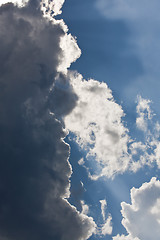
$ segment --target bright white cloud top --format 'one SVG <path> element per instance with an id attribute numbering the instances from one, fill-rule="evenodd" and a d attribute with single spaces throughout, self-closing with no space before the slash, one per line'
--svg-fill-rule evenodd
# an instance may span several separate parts
<path id="1" fill-rule="evenodd" d="M 51 1 L 47 0 L 42 0 L 41 3 L 42 9 L 43 9 L 45 13 L 52 15 L 50 16 L 55 16 L 62 13 L 61 9 L 65 1 L 66 0 L 55 0 Z"/>
<path id="2" fill-rule="evenodd" d="M 19 7 L 23 7 L 27 4 L 29 0 L 0 0 L 0 6 L 7 3 L 11 2 L 15 5 Z"/>
<path id="3" fill-rule="evenodd" d="M 145 182 L 139 189 L 133 188 L 131 190 L 131 204 L 128 204 L 124 202 L 122 202 L 122 214 L 123 218 L 122 223 L 126 229 L 129 235 L 125 237 L 126 236 L 117 236 L 113 238 L 114 240 L 127 239 L 131 239 L 137 240 L 135 239 L 146 240 L 158 240 L 160 235 L 160 181 L 153 177 L 149 183 Z"/>

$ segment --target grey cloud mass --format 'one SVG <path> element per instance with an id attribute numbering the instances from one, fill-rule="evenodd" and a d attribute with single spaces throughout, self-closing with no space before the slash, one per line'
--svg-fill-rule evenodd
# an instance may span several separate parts
<path id="1" fill-rule="evenodd" d="M 39 4 L 35 1 L 31 1 L 25 8 L 18 8 L 11 4 L 7 4 L 0 7 L 0 239 L 13 240 L 70 240 L 87 239 L 93 232 L 95 228 L 95 224 L 92 218 L 80 213 L 63 198 L 69 196 L 69 180 L 72 170 L 68 161 L 69 153 L 69 147 L 64 141 L 66 134 L 58 118 L 70 112 L 75 105 L 77 98 L 64 75 L 58 73 L 57 69 L 62 53 L 60 46 L 60 38 L 66 34 L 63 29 L 60 23 L 54 23 L 44 18 L 39 8 Z"/>

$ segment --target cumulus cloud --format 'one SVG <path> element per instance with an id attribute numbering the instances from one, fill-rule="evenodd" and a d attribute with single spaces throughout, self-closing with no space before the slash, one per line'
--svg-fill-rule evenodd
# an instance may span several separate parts
<path id="1" fill-rule="evenodd" d="M 88 162 L 88 166 L 85 162 L 85 159 L 79 161 L 79 163 L 85 167 L 91 180 L 96 180 L 100 177 L 104 176 L 111 178 L 117 174 L 121 174 L 127 171 L 137 172 L 141 168 L 142 168 L 146 165 L 152 167 L 155 162 L 159 168 L 160 165 L 160 156 L 159 158 L 160 146 L 159 140 L 160 136 L 160 125 L 154 118 L 155 115 L 151 108 L 151 101 L 140 96 L 137 97 L 137 106 L 136 108 L 137 112 L 136 125 L 138 129 L 144 132 L 144 135 L 142 141 L 133 140 L 129 135 L 129 132 L 123 121 L 124 113 L 122 107 L 114 101 L 111 91 L 105 83 L 101 83 L 95 80 L 91 79 L 87 81 L 78 73 L 69 72 L 68 75 L 71 80 L 72 87 L 77 96 L 77 100 L 75 108 L 70 113 L 64 117 L 64 122 L 67 129 L 75 134 L 75 140 L 81 148 L 85 151 Z"/>
<path id="2" fill-rule="evenodd" d="M 70 152 L 69 146 L 64 140 L 69 130 L 75 134 L 77 143 L 86 151 L 88 160 L 94 158 L 97 165 L 98 172 L 94 175 L 89 174 L 92 179 L 96 179 L 101 176 L 113 177 L 116 173 L 122 173 L 131 168 L 137 169 L 146 163 L 146 154 L 139 162 L 132 162 L 128 150 L 129 138 L 128 131 L 123 122 L 124 113 L 121 106 L 114 101 L 111 91 L 106 84 L 91 79 L 87 81 L 79 74 L 67 71 L 71 64 L 80 56 L 81 52 L 76 43 L 76 39 L 67 33 L 67 27 L 62 20 L 56 20 L 52 17 L 59 14 L 64 1 L 45 2 L 31 1 L 25 6 L 19 8 L 10 3 L 0 7 L 0 67 L 0 131 L 1 135 L 0 144 L 0 191 L 1 195 L 0 204 L 0 238 L 10 240 L 46 239 L 83 240 L 88 239 L 96 230 L 96 225 L 92 218 L 87 216 L 90 207 L 82 201 L 82 209 L 81 213 L 66 200 L 70 194 L 70 177 L 73 172 L 68 160 Z M 112 234 L 112 218 L 110 213 L 106 219 L 105 212 L 106 203 L 102 200 L 101 207 L 104 223 L 101 227 L 101 235 Z M 149 102 L 140 99 L 137 109 L 140 118 L 144 121 L 147 116 L 150 120 Z M 150 146 L 154 146 L 154 155 L 159 163 L 160 146 L 157 135 L 156 139 L 152 139 Z M 132 143 L 130 149 L 132 155 L 136 154 L 137 143 Z M 152 211 L 154 215 L 159 205 L 159 200 Z M 141 151 L 146 149 L 146 145 L 141 144 Z M 80 166 L 85 164 L 84 159 L 79 161 Z M 153 157 L 148 154 L 148 163 Z M 136 120 L 139 127 L 142 121 Z M 160 129 L 157 122 L 156 129 Z M 65 123 L 66 129 L 62 128 Z M 143 111 L 147 111 L 146 116 Z"/>
<path id="3" fill-rule="evenodd" d="M 105 83 L 101 83 L 97 81 L 91 79 L 87 81 L 83 79 L 80 74 L 76 74 L 70 73 L 71 84 L 78 98 L 76 106 L 71 113 L 64 117 L 64 121 L 67 129 L 74 133 L 76 136 L 76 140 L 79 145 L 87 151 L 87 158 L 90 159 L 94 157 L 99 165 L 100 171 L 99 176 L 103 176 L 112 177 L 116 172 L 120 173 L 124 172 L 127 168 L 129 163 L 128 158 L 127 145 L 129 140 L 128 131 L 124 125 L 122 120 L 124 113 L 120 105 L 117 104 L 114 100 L 111 91 Z"/>
<path id="4" fill-rule="evenodd" d="M 68 160 L 70 151 L 69 145 L 65 143 L 64 139 L 67 133 L 63 128 L 59 119 L 67 114 L 73 109 L 76 104 L 77 98 L 70 84 L 69 79 L 64 73 L 59 72 L 58 68 L 61 63 L 64 50 L 61 45 L 61 39 L 66 36 L 67 32 L 63 21 L 48 18 L 43 16 L 39 3 L 35 1 L 30 1 L 25 7 L 19 8 L 10 3 L 0 7 L 0 77 L 0 132 L 1 136 L 0 141 L 0 211 L 0 238 L 10 240 L 34 240 L 47 239 L 84 240 L 89 238 L 95 230 L 96 225 L 91 217 L 87 217 L 85 214 L 78 212 L 76 208 L 70 205 L 66 199 L 70 194 L 70 178 L 72 170 Z M 67 67 L 75 60 L 77 46 L 74 40 L 68 37 L 68 41 L 72 40 L 71 46 L 75 45 L 75 54 L 72 59 L 68 60 Z M 59 1 L 60 6 L 64 1 Z M 59 3 L 55 0 L 55 6 Z"/>
<path id="5" fill-rule="evenodd" d="M 132 188 L 131 191 L 131 204 L 128 204 L 124 202 L 121 203 L 122 207 L 122 214 L 123 218 L 122 223 L 126 229 L 129 235 L 123 238 L 123 236 L 119 236 L 119 235 L 113 238 L 114 240 L 125 239 L 133 239 L 148 240 L 152 239 L 154 240 L 158 240 L 160 235 L 160 213 L 159 209 L 160 201 L 160 181 L 155 178 L 152 178 L 150 182 L 142 184 L 142 186 L 138 189 Z"/>
<path id="6" fill-rule="evenodd" d="M 124 113 L 122 107 L 114 101 L 111 91 L 106 84 L 91 79 L 86 82 L 80 74 L 74 73 L 69 73 L 72 87 L 78 98 L 74 109 L 67 115 L 64 118 L 65 125 L 67 129 L 75 134 L 75 140 L 81 148 L 85 150 L 88 162 L 94 162 L 93 170 L 91 175 L 90 168 L 85 165 L 85 159 L 78 162 L 86 168 L 91 179 L 96 180 L 100 177 L 105 176 L 109 178 L 114 176 L 114 175 L 123 173 L 127 171 L 137 172 L 139 169 L 144 167 L 145 165 L 152 166 L 155 161 L 159 167 L 160 157 L 159 159 L 160 145 L 159 141 L 160 133 L 159 123 L 154 121 L 154 114 L 151 108 L 151 101 L 140 96 L 137 97 L 137 108 L 136 106 L 137 113 L 136 124 L 137 128 L 144 132 L 144 139 L 141 141 L 132 140 L 126 127 L 123 121 Z"/>

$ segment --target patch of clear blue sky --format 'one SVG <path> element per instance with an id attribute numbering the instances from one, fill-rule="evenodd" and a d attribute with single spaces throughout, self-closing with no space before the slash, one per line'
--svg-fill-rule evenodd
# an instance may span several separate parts
<path id="1" fill-rule="evenodd" d="M 113 92 L 113 94 L 117 102 L 122 104 L 123 108 L 130 120 L 133 116 L 135 105 L 136 95 L 142 95 L 142 97 L 151 99 L 154 103 L 155 111 L 159 111 L 159 103 L 160 99 L 159 94 L 160 83 L 159 78 L 160 73 L 159 62 L 159 55 L 158 53 L 160 49 L 158 41 L 160 30 L 159 22 L 153 21 L 152 23 L 152 18 L 147 19 L 147 16 L 134 22 L 131 27 L 131 25 L 127 19 L 115 20 L 105 17 L 95 8 L 95 0 L 66 0 L 63 7 L 63 12 L 62 16 L 69 27 L 70 32 L 75 36 L 82 51 L 82 56 L 76 62 L 72 64 L 71 68 L 79 71 L 86 79 L 93 78 L 97 80 L 106 82 Z"/>
<path id="2" fill-rule="evenodd" d="M 77 37 L 78 44 L 82 51 L 82 55 L 79 60 L 72 64 L 71 68 L 77 70 L 83 74 L 84 78 L 93 78 L 102 81 L 106 82 L 112 90 L 115 97 L 118 101 L 125 101 L 125 97 L 123 93 L 123 89 L 131 82 L 133 81 L 135 77 L 143 75 L 143 66 L 134 49 L 137 46 L 134 46 L 131 40 L 132 38 L 132 34 L 128 26 L 125 21 L 119 20 L 112 20 L 104 18 L 95 7 L 95 0 L 66 0 L 63 8 L 63 12 L 62 16 L 69 27 L 70 32 Z"/>
<path id="3" fill-rule="evenodd" d="M 136 106 L 135 102 L 137 94 L 140 94 L 144 97 L 151 97 L 154 95 L 153 90 L 150 92 L 151 86 L 143 83 L 133 90 L 132 92 L 132 87 L 135 80 L 145 77 L 146 71 L 142 59 L 138 53 L 138 49 L 137 46 L 133 40 L 135 38 L 134 33 L 125 20 L 113 20 L 105 18 L 101 15 L 95 7 L 94 0 L 66 0 L 65 5 L 64 3 L 62 17 L 68 26 L 71 34 L 77 37 L 78 44 L 82 51 L 82 56 L 76 62 L 72 64 L 71 69 L 76 70 L 82 74 L 86 79 L 93 78 L 97 80 L 106 82 L 113 92 L 115 100 L 122 105 L 126 115 L 125 120 L 132 136 L 139 139 L 142 137 L 138 131 L 135 131 Z M 103 224 L 100 208 L 99 200 L 103 199 L 107 199 L 108 207 L 106 213 L 111 212 L 113 219 L 113 236 L 119 233 L 125 233 L 125 229 L 122 227 L 121 222 L 122 217 L 120 212 L 121 208 L 120 203 L 123 201 L 130 202 L 130 189 L 133 187 L 140 187 L 142 183 L 148 181 L 159 172 L 154 166 L 151 170 L 147 167 L 139 171 L 135 174 L 128 173 L 118 176 L 113 180 L 101 179 L 97 181 L 92 181 L 88 178 L 86 170 L 82 167 L 78 165 L 78 160 L 86 155 L 79 148 L 76 144 L 68 139 L 71 146 L 71 155 L 70 159 L 73 169 L 73 174 L 71 179 L 72 183 L 71 192 L 72 192 L 70 200 L 72 204 L 76 205 L 79 210 L 81 210 L 80 199 L 83 199 L 90 207 L 90 215 L 93 216 L 97 223 Z M 101 238 L 92 236 L 91 239 L 102 239 L 109 240 L 113 238 L 110 236 L 106 236 Z M 84 188 L 81 186 L 80 181 L 84 182 Z M 128 95 L 127 89 L 129 89 L 129 93 Z"/>

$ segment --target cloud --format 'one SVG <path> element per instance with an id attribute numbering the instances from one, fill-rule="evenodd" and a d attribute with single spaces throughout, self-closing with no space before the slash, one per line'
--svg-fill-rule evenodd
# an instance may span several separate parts
<path id="1" fill-rule="evenodd" d="M 25 7 L 19 8 L 10 3 L 0 7 L 0 67 L 0 136 L 0 196 L 0 238 L 8 240 L 39 240 L 43 239 L 47 240 L 52 239 L 78 240 L 88 239 L 95 230 L 96 225 L 91 217 L 77 211 L 66 199 L 70 194 L 70 178 L 72 170 L 68 160 L 70 152 L 69 145 L 65 143 L 64 139 L 67 133 L 64 129 L 60 119 L 71 111 L 76 104 L 77 98 L 70 84 L 69 79 L 64 73 L 59 72 L 58 68 L 63 61 L 61 59 L 64 54 L 64 50 L 61 46 L 61 39 L 66 38 L 72 42 L 66 46 L 75 45 L 73 59 L 70 55 L 66 68 L 75 60 L 76 50 L 76 41 L 70 37 L 66 37 L 67 32 L 63 21 L 59 21 L 42 15 L 40 8 L 39 3 L 35 1 L 30 1 Z"/>
<path id="2" fill-rule="evenodd" d="M 103 200 L 101 200 L 99 201 L 101 205 L 101 212 L 104 222 L 106 218 L 105 214 L 105 211 L 107 207 L 107 203 L 105 199 Z"/>
<path id="3" fill-rule="evenodd" d="M 113 240 L 140 240 L 140 239 L 136 237 L 137 238 L 134 238 L 130 235 L 126 236 L 124 235 L 120 235 L 118 234 L 117 236 L 113 237 Z"/>
<path id="4" fill-rule="evenodd" d="M 137 105 L 136 109 L 137 113 L 136 124 L 138 129 L 144 132 L 141 142 L 131 138 L 123 120 L 124 114 L 122 107 L 114 101 L 111 91 L 105 83 L 101 83 L 95 80 L 91 79 L 87 81 L 78 73 L 69 72 L 68 75 L 71 80 L 72 87 L 77 96 L 76 106 L 68 115 L 64 116 L 64 122 L 67 129 L 75 134 L 75 140 L 78 144 L 85 152 L 87 161 L 84 160 L 79 162 L 81 164 L 87 169 L 88 175 L 93 181 L 103 176 L 110 178 L 114 177 L 117 174 L 121 174 L 127 171 L 136 172 L 145 166 L 149 166 L 152 167 L 155 162 L 159 168 L 160 165 L 160 157 L 159 159 L 160 145 L 159 141 L 160 133 L 160 124 L 154 120 L 155 115 L 151 108 L 151 101 L 140 96 L 137 97 Z"/>
<path id="5" fill-rule="evenodd" d="M 14 5 L 19 7 L 23 7 L 27 4 L 29 0 L 10 0 L 12 1 L 6 0 L 0 0 L 0 6 L 9 2 L 12 2 Z"/>
<path id="6" fill-rule="evenodd" d="M 137 110 L 138 117 L 136 119 L 136 124 L 138 128 L 144 131 L 147 131 L 148 127 L 147 125 L 147 121 L 152 119 L 153 116 L 150 106 L 151 101 L 146 99 L 143 99 L 140 95 L 138 98 L 136 110 Z"/>
<path id="7" fill-rule="evenodd" d="M 159 140 L 160 132 L 159 123 L 154 121 L 154 114 L 151 109 L 151 101 L 143 98 L 141 96 L 137 97 L 137 105 L 136 109 L 137 113 L 136 124 L 138 129 L 144 132 L 144 138 L 140 141 L 134 140 L 129 136 L 129 132 L 123 121 L 124 113 L 122 107 L 114 101 L 111 91 L 106 84 L 91 79 L 87 81 L 79 74 L 70 72 L 69 75 L 73 89 L 77 96 L 77 100 L 75 108 L 70 113 L 64 117 L 64 122 L 67 129 L 75 134 L 75 140 L 84 151 L 85 151 L 89 167 L 86 165 L 84 160 L 79 162 L 85 167 L 88 172 L 89 177 L 93 180 L 96 180 L 100 177 L 105 176 L 108 178 L 112 178 L 117 174 L 121 174 L 127 171 L 137 172 L 138 170 L 146 165 L 151 166 L 156 162 L 158 167 L 160 161 L 159 154 L 160 145 Z"/>
<path id="8" fill-rule="evenodd" d="M 83 158 L 81 158 L 78 162 L 78 164 L 83 166 L 83 165 L 85 162 Z"/>
<path id="9" fill-rule="evenodd" d="M 52 1 L 42 0 L 41 3 L 41 8 L 44 12 L 44 16 L 49 14 L 51 16 L 55 16 L 62 13 L 61 9 L 65 1 L 66 0 L 56 0 Z"/>
<path id="10" fill-rule="evenodd" d="M 99 201 L 101 205 L 101 212 L 103 219 L 104 225 L 103 223 L 99 230 L 99 235 L 103 235 L 103 236 L 107 235 L 111 235 L 112 233 L 113 228 L 112 225 L 112 218 L 111 214 L 108 214 L 107 218 L 106 215 L 106 210 L 107 206 L 107 202 L 104 198 L 104 200 L 101 200 Z"/>
<path id="11" fill-rule="evenodd" d="M 52 17 L 59 13 L 64 1 L 58 1 L 39 5 L 38 1 L 30 1 L 25 7 L 19 8 L 10 3 L 0 7 L 0 50 L 1 54 L 0 59 L 0 131 L 1 135 L 0 144 L 1 151 L 0 156 L 0 192 L 1 196 L 0 203 L 0 238 L 10 240 L 47 239 L 84 240 L 89 238 L 96 230 L 96 225 L 92 217 L 86 215 L 89 209 L 83 201 L 81 213 L 66 200 L 70 194 L 70 177 L 73 171 L 69 163 L 70 147 L 64 140 L 69 130 L 75 134 L 77 143 L 87 152 L 87 160 L 91 162 L 92 156 L 98 165 L 96 174 L 90 175 L 93 180 L 103 176 L 112 177 L 118 173 L 122 173 L 129 169 L 132 162 L 128 150 L 128 145 L 130 141 L 128 130 L 125 126 L 123 120 L 124 113 L 121 106 L 114 101 L 111 91 L 106 84 L 91 79 L 87 81 L 79 74 L 71 72 L 67 70 L 74 61 L 80 56 L 81 52 L 74 37 L 67 33 L 67 27 L 62 20 L 56 20 Z M 101 228 L 101 235 L 112 234 L 112 218 L 110 214 L 105 219 L 104 207 L 103 203 L 102 211 L 104 223 Z M 155 148 L 155 154 L 159 160 L 159 141 L 153 138 L 151 143 Z M 142 160 L 137 163 L 137 169 L 144 165 Z M 138 110 L 141 117 L 142 112 L 147 109 L 142 107 Z M 136 148 L 136 143 L 132 147 L 133 152 Z M 84 165 L 84 160 L 78 163 Z"/>
<path id="12" fill-rule="evenodd" d="M 80 202 L 81 202 L 82 211 L 82 215 L 83 214 L 87 215 L 89 211 L 89 206 L 86 204 L 85 203 L 82 199 Z"/>
<path id="13" fill-rule="evenodd" d="M 151 107 L 151 102 L 149 99 L 145 99 L 140 96 L 138 96 L 137 107 L 136 106 L 137 113 L 136 124 L 138 128 L 139 129 L 143 132 L 143 136 L 141 141 L 134 141 L 130 144 L 129 149 L 133 160 L 131 165 L 131 169 L 135 172 L 140 168 L 141 168 L 145 165 L 147 165 L 151 167 L 156 163 L 157 167 L 160 168 L 160 160 L 159 156 L 160 148 L 160 125 L 158 120 Z M 139 157 L 138 161 L 134 161 L 135 157 Z"/>
<path id="14" fill-rule="evenodd" d="M 112 217 L 113 216 L 109 215 L 105 223 L 102 227 L 101 232 L 101 234 L 105 236 L 106 235 L 111 235 L 112 233 L 113 228 L 112 227 Z"/>
<path id="15" fill-rule="evenodd" d="M 129 236 L 125 238 L 118 236 L 112 239 L 116 240 L 123 239 L 133 239 L 148 240 L 152 239 L 154 240 L 158 240 L 160 235 L 160 214 L 159 210 L 160 198 L 160 181 L 153 177 L 149 183 L 145 182 L 139 189 L 132 188 L 131 191 L 131 204 L 128 204 L 124 202 L 121 203 L 122 209 L 122 214 L 123 218 L 122 223 L 126 229 L 129 234 Z"/>
<path id="16" fill-rule="evenodd" d="M 87 81 L 83 79 L 80 74 L 76 74 L 71 73 L 71 84 L 75 92 L 78 97 L 77 104 L 73 111 L 64 118 L 65 125 L 68 130 L 72 132 L 76 135 L 76 140 L 79 145 L 87 151 L 87 159 L 95 158 L 100 168 L 99 176 L 103 176 L 112 177 L 116 173 L 123 173 L 128 167 L 128 151 L 127 145 L 129 140 L 128 131 L 124 125 L 122 120 L 124 113 L 120 105 L 117 104 L 114 100 L 111 91 L 105 83 L 101 83 L 97 81 L 91 79 Z"/>

